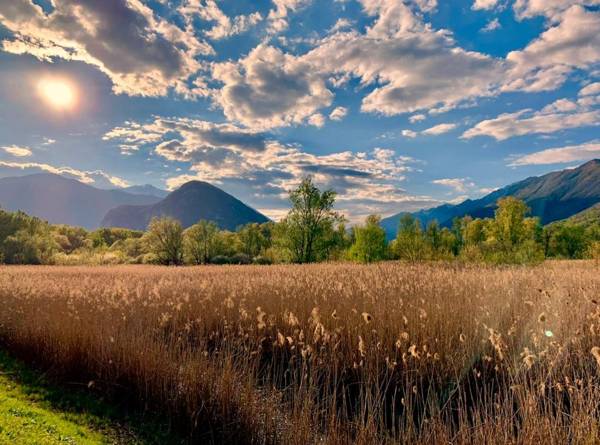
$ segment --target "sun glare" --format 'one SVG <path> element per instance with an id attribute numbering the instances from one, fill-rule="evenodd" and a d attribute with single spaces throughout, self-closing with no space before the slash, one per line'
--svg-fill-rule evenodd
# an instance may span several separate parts
<path id="1" fill-rule="evenodd" d="M 58 110 L 67 110 L 71 109 L 76 105 L 77 99 L 76 89 L 72 83 L 65 79 L 53 78 L 44 78 L 38 82 L 38 89 L 41 96 L 47 104 Z"/>

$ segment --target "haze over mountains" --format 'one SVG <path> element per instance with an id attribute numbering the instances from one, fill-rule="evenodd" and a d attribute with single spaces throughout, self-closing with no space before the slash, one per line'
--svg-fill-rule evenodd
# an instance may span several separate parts
<path id="1" fill-rule="evenodd" d="M 451 226 L 453 218 L 468 215 L 478 218 L 490 217 L 494 215 L 497 199 L 508 196 L 514 196 L 524 201 L 532 210 L 532 215 L 540 217 L 542 224 L 547 224 L 554 221 L 568 218 L 600 202 L 600 160 L 592 160 L 574 169 L 567 169 L 536 177 L 531 177 L 497 190 L 479 199 L 473 200 L 467 200 L 457 205 L 446 204 L 430 209 L 420 211 L 413 214 L 424 226 L 431 221 L 436 220 L 443 226 Z M 399 222 L 404 213 L 400 213 L 382 220 L 382 224 L 389 239 L 395 237 Z"/>
<path id="2" fill-rule="evenodd" d="M 160 198 L 148 195 L 128 193 L 122 190 L 107 190 L 99 189 L 72 179 L 49 173 L 41 173 L 18 177 L 9 177 L 0 179 L 0 207 L 7 210 L 14 211 L 21 210 L 30 215 L 36 216 L 54 224 L 65 224 L 83 227 L 89 229 L 97 228 L 104 215 L 111 209 L 117 206 L 125 204 L 134 204 L 143 205 L 158 202 Z"/>

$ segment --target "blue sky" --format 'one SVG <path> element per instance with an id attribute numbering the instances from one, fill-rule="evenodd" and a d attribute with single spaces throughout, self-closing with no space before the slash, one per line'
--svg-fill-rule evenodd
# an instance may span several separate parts
<path id="1" fill-rule="evenodd" d="M 338 207 L 354 222 L 371 213 L 389 214 L 477 197 L 517 180 L 576 165 L 600 155 L 600 0 L 328 0 L 151 0 L 0 0 L 0 177 L 44 171 L 56 172 L 104 188 L 147 183 L 170 190 L 193 178 L 212 182 L 275 219 L 287 209 L 287 192 L 309 173 L 321 185 L 338 191 Z"/>

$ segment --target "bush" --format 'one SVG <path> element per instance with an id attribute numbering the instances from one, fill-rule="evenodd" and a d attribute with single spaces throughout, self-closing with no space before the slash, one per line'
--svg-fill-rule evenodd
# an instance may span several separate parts
<path id="1" fill-rule="evenodd" d="M 247 265 L 252 263 L 252 260 L 250 256 L 244 253 L 238 253 L 234 255 L 233 255 L 230 260 L 231 264 Z"/>
<path id="2" fill-rule="evenodd" d="M 259 265 L 269 265 L 273 264 L 272 260 L 264 256 L 258 256 L 253 259 L 253 263 Z"/>
<path id="3" fill-rule="evenodd" d="M 231 258 L 228 257 L 224 255 L 217 255 L 211 259 L 211 264 L 220 265 L 232 264 L 231 263 Z"/>

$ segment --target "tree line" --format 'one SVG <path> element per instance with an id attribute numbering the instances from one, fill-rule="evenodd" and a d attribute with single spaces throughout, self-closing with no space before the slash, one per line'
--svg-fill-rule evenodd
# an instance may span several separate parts
<path id="1" fill-rule="evenodd" d="M 280 222 L 252 223 L 238 228 L 235 232 L 220 230 L 214 222 L 202 220 L 185 230 L 177 220 L 167 217 L 153 219 L 145 232 L 113 228 L 103 228 L 91 231 L 64 225 L 53 225 L 24 213 L 0 211 L 0 262 L 10 264 L 159 264 L 167 265 L 308 263 L 346 260 L 367 263 L 387 260 L 425 261 L 457 259 L 470 262 L 513 263 L 535 263 L 547 258 L 600 258 L 600 221 L 596 220 L 583 225 L 575 224 L 567 220 L 543 227 L 537 218 L 528 216 L 529 210 L 525 203 L 514 197 L 500 198 L 493 218 L 473 218 L 468 216 L 454 220 L 452 227 L 442 227 L 434 221 L 424 226 L 409 213 L 401 218 L 395 240 L 388 242 L 379 216 L 370 214 L 362 224 L 348 228 L 346 218 L 334 210 L 336 194 L 331 190 L 320 191 L 309 176 L 290 195 L 291 210 Z"/>

